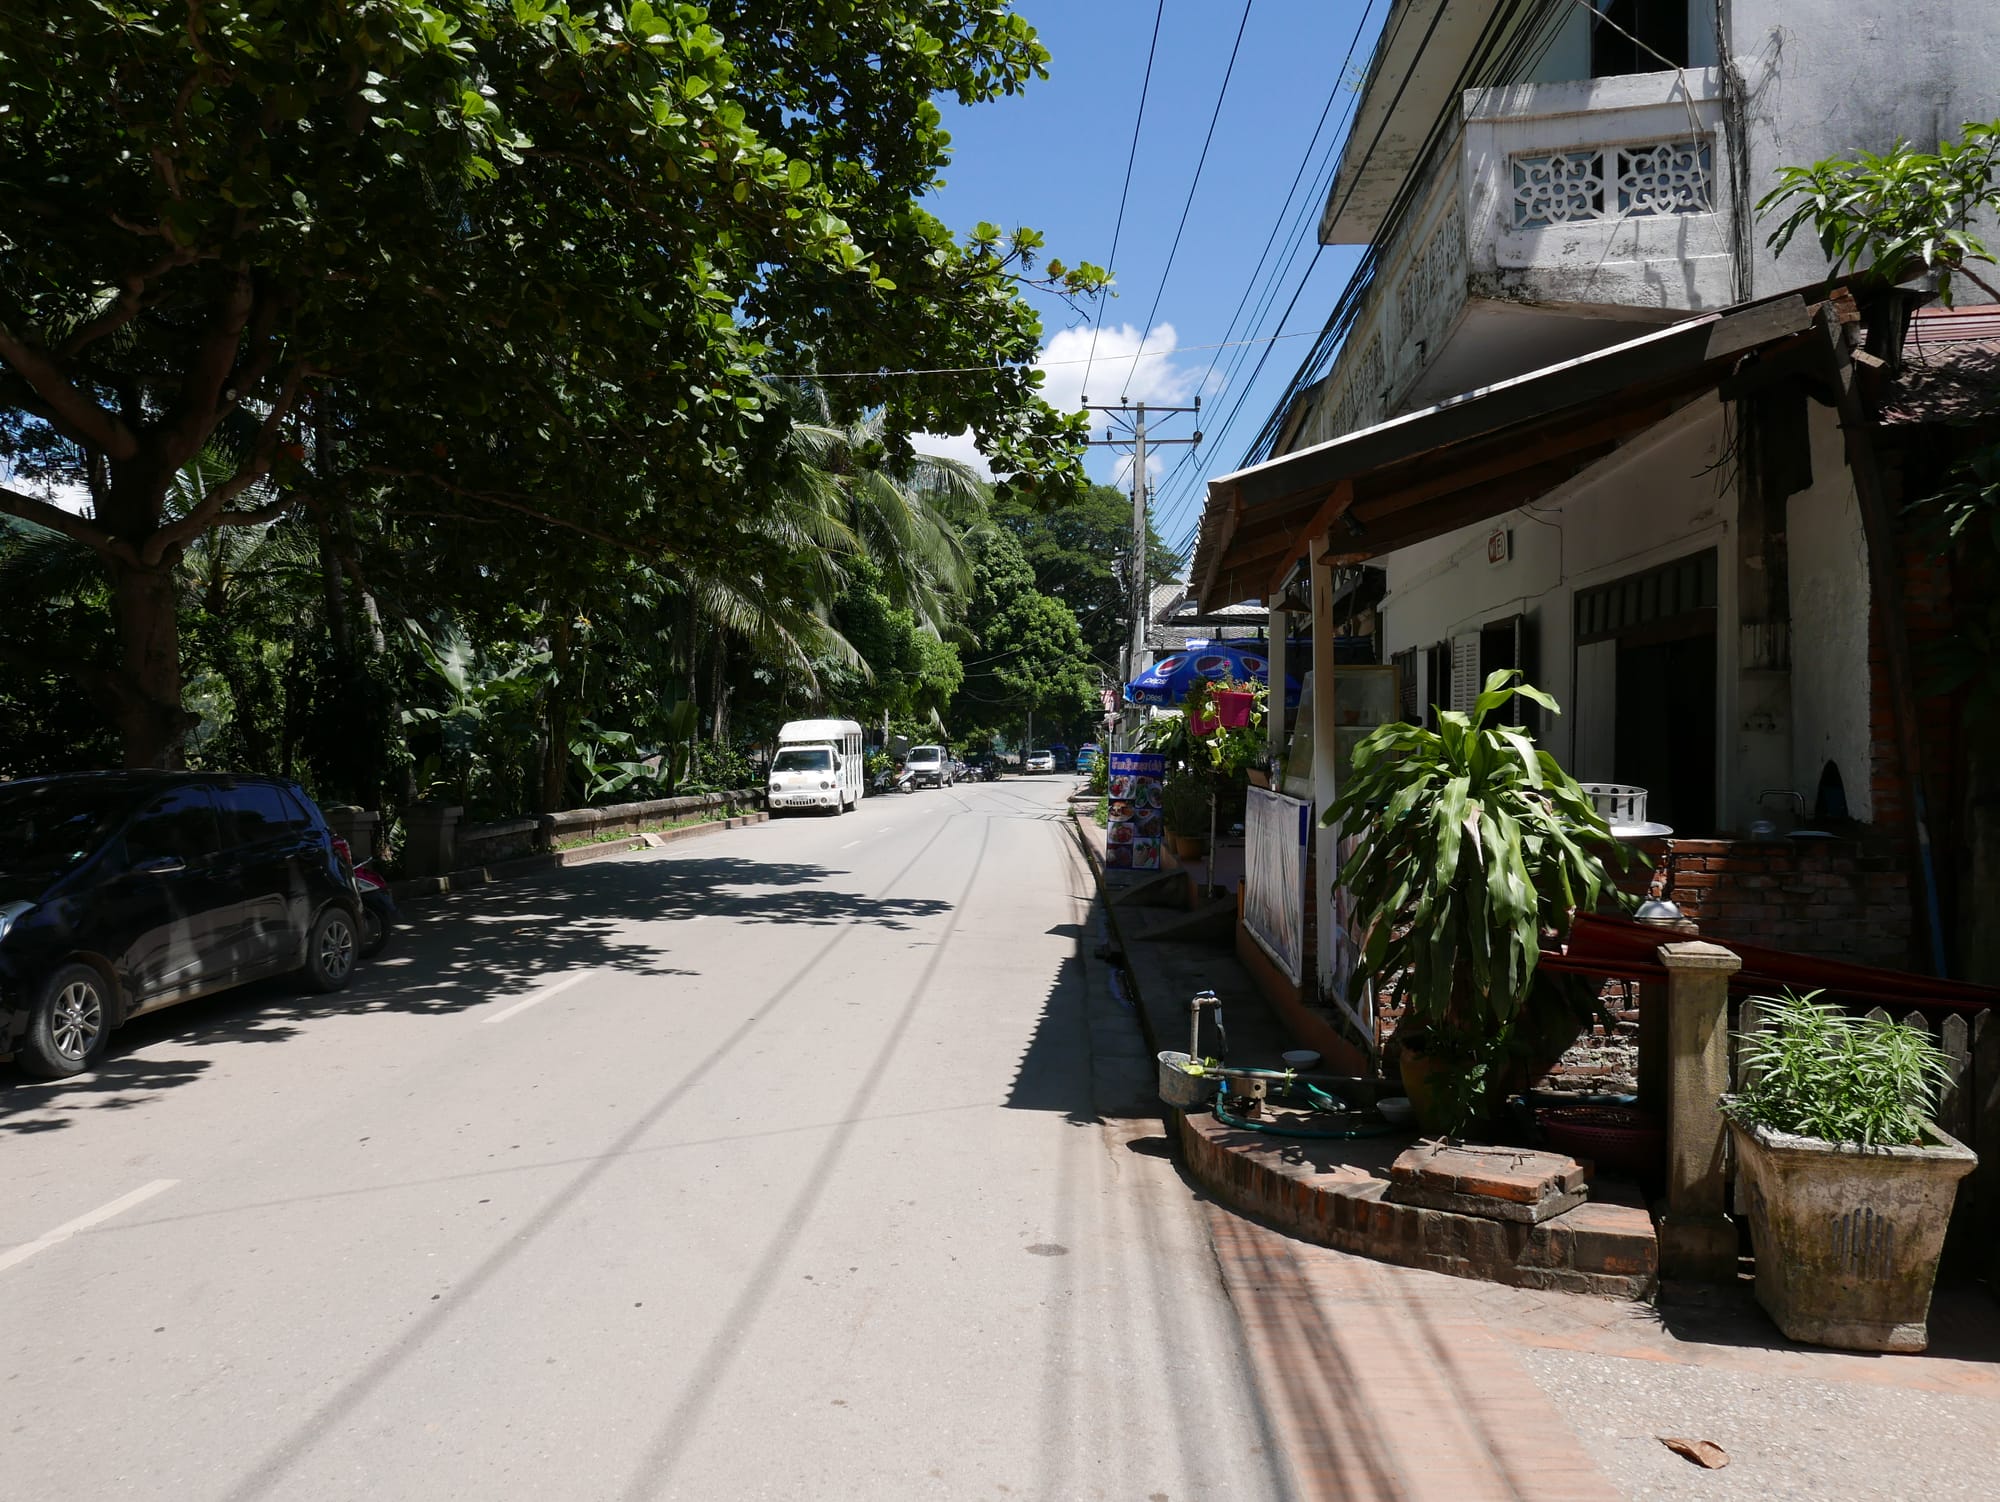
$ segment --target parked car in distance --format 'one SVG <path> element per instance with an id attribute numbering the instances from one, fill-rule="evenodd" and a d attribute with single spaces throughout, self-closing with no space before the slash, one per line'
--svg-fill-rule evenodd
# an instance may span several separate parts
<path id="1" fill-rule="evenodd" d="M 0 1050 L 28 1072 L 48 1079 L 74 1074 L 97 1062 L 112 1030 L 133 1017 L 269 976 L 296 972 L 320 992 L 342 990 L 353 977 L 361 933 L 360 896 L 353 876 L 318 808 L 294 783 L 261 777 L 132 771 L 57 775 L 0 783 Z"/>
<path id="2" fill-rule="evenodd" d="M 1075 765 L 1075 770 L 1079 773 L 1086 773 L 1090 771 L 1101 754 L 1101 749 L 1096 743 L 1087 743 L 1078 749 Z"/>
<path id="3" fill-rule="evenodd" d="M 911 747 L 905 761 L 917 786 L 949 787 L 954 779 L 951 761 L 942 747 L 935 745 Z"/>
<path id="4" fill-rule="evenodd" d="M 1052 751 L 1045 749 L 1029 752 L 1026 758 L 1024 769 L 1026 773 L 1049 773 L 1055 770 L 1055 758 Z"/>

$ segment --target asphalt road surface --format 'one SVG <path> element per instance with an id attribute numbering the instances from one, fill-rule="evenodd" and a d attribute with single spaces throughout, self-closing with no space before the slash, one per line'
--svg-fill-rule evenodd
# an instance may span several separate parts
<path id="1" fill-rule="evenodd" d="M 1146 1115 L 1144 1059 L 1093 958 L 1088 878 L 1062 815 L 1063 777 L 872 798 L 850 816 L 773 822 L 428 905 L 348 994 L 323 999 L 271 984 L 144 1018 L 120 1034 L 103 1069 L 66 1085 L 36 1085 L 0 1067 L 0 1497 L 234 1499 L 1079 1499 L 1185 1502 L 1289 1496 L 1195 1200 Z"/>

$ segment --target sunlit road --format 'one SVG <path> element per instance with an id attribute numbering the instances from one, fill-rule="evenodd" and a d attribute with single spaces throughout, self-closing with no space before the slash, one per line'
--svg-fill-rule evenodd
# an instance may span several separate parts
<path id="1" fill-rule="evenodd" d="M 1044 778 L 872 799 L 846 818 L 783 820 L 430 905 L 349 994 L 324 1000 L 274 985 L 171 1010 L 127 1028 L 101 1071 L 65 1086 L 34 1085 L 0 1066 L 0 1497 L 11 1499 L 773 1498 L 1256 1499 L 1286 1495 L 1195 1202 L 1142 1111 L 1129 1028 L 1086 951 L 1088 880 L 1060 814 L 1067 779 Z"/>

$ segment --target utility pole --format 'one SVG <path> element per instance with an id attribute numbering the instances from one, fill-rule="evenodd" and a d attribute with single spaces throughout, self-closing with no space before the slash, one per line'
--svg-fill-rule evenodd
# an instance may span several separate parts
<path id="1" fill-rule="evenodd" d="M 1132 460 L 1133 534 L 1129 566 L 1130 598 L 1130 629 L 1124 657 L 1123 682 L 1129 683 L 1142 670 L 1146 651 L 1149 597 L 1147 563 L 1149 534 L 1147 454 L 1149 447 L 1200 443 L 1203 435 L 1199 429 L 1200 396 L 1191 407 L 1148 407 L 1146 403 L 1092 405 L 1085 399 L 1084 410 L 1105 412 L 1110 419 L 1103 438 L 1089 440 L 1090 445 L 1130 449 Z M 1198 426 L 1191 437 L 1158 438 L 1149 431 L 1148 414 L 1157 419 L 1192 413 Z"/>

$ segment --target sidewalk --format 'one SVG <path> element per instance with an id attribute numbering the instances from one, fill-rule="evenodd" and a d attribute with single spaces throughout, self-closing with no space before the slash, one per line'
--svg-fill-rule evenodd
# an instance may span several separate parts
<path id="1" fill-rule="evenodd" d="M 1772 1502 L 1843 1502 L 1847 1499 L 1991 1499 L 2000 1490 L 2000 1307 L 1979 1284 L 1941 1287 L 1932 1314 L 1933 1348 L 1923 1356 L 1855 1356 L 1792 1345 L 1768 1322 L 1745 1283 L 1726 1288 L 1667 1285 L 1654 1305 L 1541 1289 L 1509 1287 L 1369 1260 L 1314 1244 L 1233 1212 L 1197 1186 L 1205 1201 L 1220 1273 L 1241 1320 L 1274 1425 L 1308 1497 L 1375 1502 L 1693 1498 Z M 1103 908 L 1161 1047 L 1185 1048 L 1185 997 L 1212 986 L 1228 1004 L 1232 1058 L 1255 1063 L 1288 1047 L 1223 941 L 1145 937 L 1173 927 L 1175 913 L 1133 905 L 1128 897 Z M 1659 1436 L 1711 1440 L 1730 1455 L 1728 1467 L 1710 1472 L 1667 1450 Z M 1103 895 L 1128 894 L 1141 878 L 1098 865 Z M 1278 1150 L 1302 1179 L 1316 1172 L 1297 1142 Z"/>

